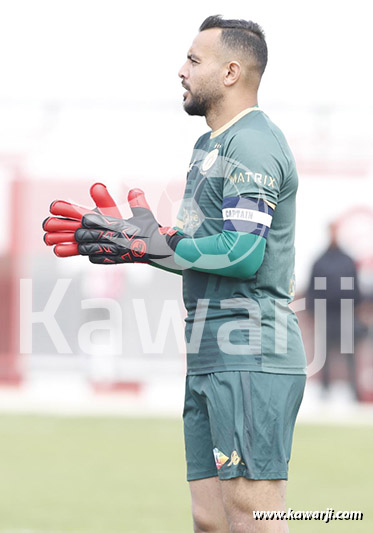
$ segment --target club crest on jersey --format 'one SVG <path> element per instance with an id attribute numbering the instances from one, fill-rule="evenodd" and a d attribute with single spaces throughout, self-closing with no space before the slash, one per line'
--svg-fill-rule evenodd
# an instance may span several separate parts
<path id="1" fill-rule="evenodd" d="M 201 168 L 202 172 L 206 172 L 208 170 L 213 166 L 217 159 L 218 158 L 219 150 L 217 147 L 207 154 L 202 163 Z"/>

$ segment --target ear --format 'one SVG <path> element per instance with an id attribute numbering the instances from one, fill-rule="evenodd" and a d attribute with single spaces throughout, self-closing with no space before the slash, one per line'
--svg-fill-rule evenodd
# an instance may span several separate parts
<path id="1" fill-rule="evenodd" d="M 231 61 L 231 62 L 227 64 L 224 80 L 224 85 L 228 87 L 234 85 L 239 79 L 241 75 L 241 66 L 239 62 L 237 61 Z"/>

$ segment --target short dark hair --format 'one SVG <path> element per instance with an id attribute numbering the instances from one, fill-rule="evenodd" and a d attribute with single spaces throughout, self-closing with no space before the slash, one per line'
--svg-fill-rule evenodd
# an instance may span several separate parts
<path id="1" fill-rule="evenodd" d="M 223 19 L 221 15 L 214 15 L 206 18 L 199 28 L 199 32 L 213 28 L 220 28 L 223 30 L 221 36 L 222 43 L 230 48 L 242 50 L 243 52 L 251 55 L 254 59 L 256 63 L 259 75 L 262 76 L 267 63 L 268 53 L 263 29 L 255 22 L 239 19 Z"/>

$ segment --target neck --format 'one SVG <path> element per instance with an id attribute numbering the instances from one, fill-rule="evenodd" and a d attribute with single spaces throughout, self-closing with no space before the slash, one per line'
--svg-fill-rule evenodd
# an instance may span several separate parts
<path id="1" fill-rule="evenodd" d="M 252 97 L 229 102 L 219 102 L 217 106 L 214 107 L 209 110 L 205 117 L 208 125 L 213 131 L 219 129 L 231 120 L 237 115 L 244 110 L 258 104 L 256 95 Z"/>

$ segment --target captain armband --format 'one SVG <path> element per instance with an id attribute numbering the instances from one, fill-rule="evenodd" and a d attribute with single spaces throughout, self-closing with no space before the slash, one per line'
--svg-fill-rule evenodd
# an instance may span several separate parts
<path id="1" fill-rule="evenodd" d="M 274 209 L 267 204 L 265 200 L 239 196 L 240 197 L 225 197 L 223 200 L 222 212 L 224 223 L 223 230 L 242 232 L 249 233 L 266 238 L 271 225 Z"/>

